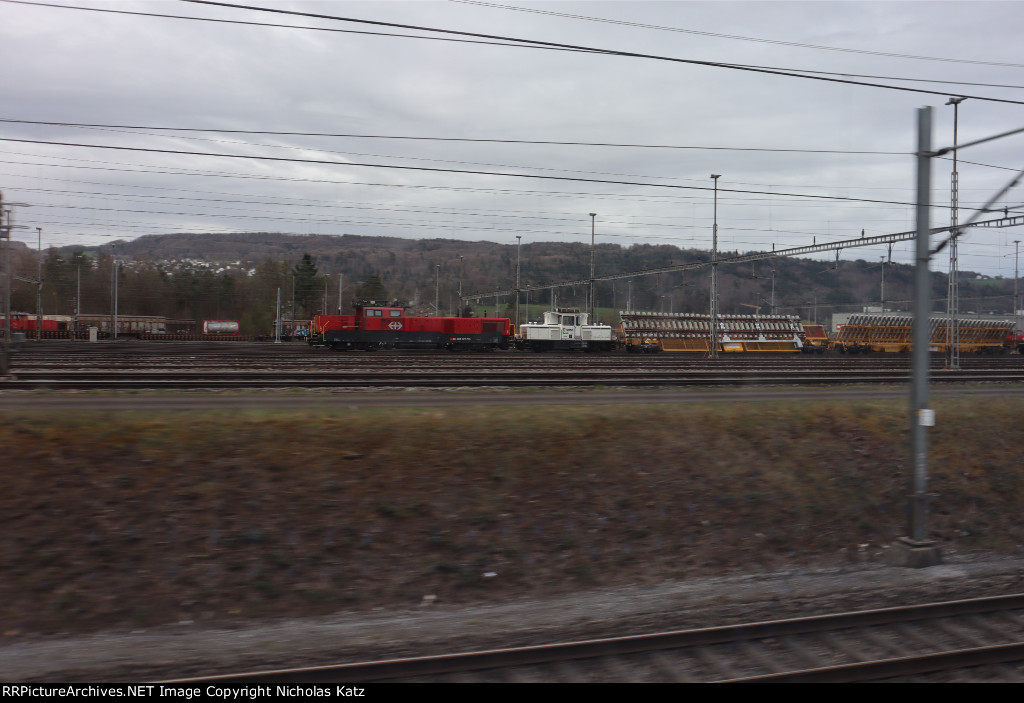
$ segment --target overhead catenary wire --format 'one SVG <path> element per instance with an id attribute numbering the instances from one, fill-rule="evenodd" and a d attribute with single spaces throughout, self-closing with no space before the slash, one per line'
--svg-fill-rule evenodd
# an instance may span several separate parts
<path id="1" fill-rule="evenodd" d="M 560 42 L 554 42 L 465 31 L 339 16 L 229 3 L 212 0 L 179 0 L 186 3 L 262 12 L 388 27 L 466 37 L 470 37 L 526 44 L 540 48 L 553 48 L 568 49 L 602 55 L 653 60 L 735 70 L 828 82 L 949 97 L 950 91 L 935 91 L 916 88 L 858 81 L 837 77 L 800 73 L 770 68 L 665 56 L 629 51 L 598 48 Z M 1024 101 L 982 96 L 977 96 L 960 93 L 956 96 L 975 100 L 1024 105 Z"/>
<path id="2" fill-rule="evenodd" d="M 949 96 L 949 91 L 936 91 L 919 88 L 853 80 L 841 74 L 814 71 L 810 69 L 789 69 L 680 58 L 635 52 L 488 34 L 329 15 L 202 0 L 180 0 L 186 2 L 237 9 L 398 28 L 407 30 L 455 35 L 461 38 L 412 35 L 398 35 L 385 33 L 251 22 L 239 20 L 231 20 L 62 5 L 21 0 L 1 0 L 8 3 L 52 8 L 188 20 L 275 27 L 280 28 L 328 31 L 442 41 L 459 41 L 464 43 L 491 44 L 514 48 L 567 51 L 609 56 L 655 60 L 736 70 L 875 88 L 945 96 Z M 958 96 L 976 100 L 1024 105 L 1024 101 L 959 93 Z M 916 80 L 898 77 L 882 77 L 878 80 Z M 1018 88 L 1018 86 L 986 86 L 982 84 L 969 84 L 981 87 L 1005 87 Z"/>
<path id="3" fill-rule="evenodd" d="M 653 183 L 522 173 L 496 172 L 466 169 L 450 169 L 433 167 L 366 163 L 320 159 L 304 159 L 255 155 L 233 154 L 111 145 L 89 144 L 44 140 L 35 140 L 0 137 L 0 141 L 58 146 L 163 154 L 194 156 L 308 164 L 405 170 L 439 173 L 464 174 L 505 177 L 636 186 L 664 189 L 676 189 L 702 191 L 712 191 L 710 187 L 673 184 Z M 757 191 L 738 189 L 720 189 L 720 192 L 766 195 L 773 197 L 801 198 L 908 206 L 914 206 L 912 202 L 824 195 L 787 193 L 776 191 Z"/>
<path id="4" fill-rule="evenodd" d="M 763 43 L 782 46 L 828 51 L 927 61 L 971 64 L 1004 67 L 1024 68 L 1024 64 L 914 55 L 880 51 L 809 44 L 790 41 L 750 37 L 630 21 L 589 16 L 530 7 L 515 6 L 477 0 L 449 0 L 450 2 L 574 19 L 669 32 L 682 33 L 723 39 Z"/>

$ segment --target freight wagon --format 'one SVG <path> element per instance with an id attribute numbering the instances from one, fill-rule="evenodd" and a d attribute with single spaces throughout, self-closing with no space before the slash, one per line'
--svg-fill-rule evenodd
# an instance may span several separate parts
<path id="1" fill-rule="evenodd" d="M 627 350 L 634 353 L 652 351 L 709 353 L 711 315 L 704 313 L 621 312 L 623 340 Z M 794 316 L 770 315 L 718 315 L 718 352 L 800 352 L 804 345 L 805 331 L 798 318 Z"/>
<path id="2" fill-rule="evenodd" d="M 913 349 L 913 317 L 904 315 L 858 314 L 852 316 L 838 331 L 833 347 L 840 353 L 894 352 L 907 353 Z M 1007 350 L 1006 339 L 1013 336 L 1015 322 L 1008 320 L 959 318 L 957 324 L 960 353 L 1000 353 Z M 932 317 L 929 321 L 929 352 L 946 352 L 951 344 L 948 318 Z"/>

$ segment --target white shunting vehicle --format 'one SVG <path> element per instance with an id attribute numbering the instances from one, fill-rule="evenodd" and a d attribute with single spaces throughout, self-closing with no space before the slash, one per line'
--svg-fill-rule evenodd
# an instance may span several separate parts
<path id="1" fill-rule="evenodd" d="M 610 351 L 615 347 L 611 326 L 600 324 L 588 324 L 589 314 L 570 308 L 559 308 L 544 312 L 542 322 L 527 323 L 520 325 L 517 331 L 516 348 L 532 350 L 536 352 L 555 350 Z"/>

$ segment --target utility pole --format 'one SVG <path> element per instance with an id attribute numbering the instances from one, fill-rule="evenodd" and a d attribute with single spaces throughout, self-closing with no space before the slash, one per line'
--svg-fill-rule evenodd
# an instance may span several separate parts
<path id="1" fill-rule="evenodd" d="M 710 315 L 711 319 L 709 347 L 710 358 L 718 360 L 718 311 L 717 270 L 717 184 L 721 174 L 714 174 L 710 176 L 714 181 L 714 204 L 712 260 L 710 307 Z"/>
<path id="2" fill-rule="evenodd" d="M 72 334 L 72 340 L 77 340 L 77 333 L 79 324 L 81 293 L 81 259 L 77 266 L 77 275 L 75 315 Z"/>
<path id="3" fill-rule="evenodd" d="M 440 264 L 436 264 L 435 296 L 435 317 L 440 316 L 439 303 L 439 278 Z"/>
<path id="4" fill-rule="evenodd" d="M 38 236 L 37 254 L 38 258 L 37 262 L 36 299 L 36 335 L 37 341 L 41 340 L 42 319 L 41 300 L 41 296 L 42 274 L 41 269 L 42 265 L 41 248 L 41 227 L 36 227 Z"/>
<path id="5" fill-rule="evenodd" d="M 281 290 L 279 286 L 277 289 L 276 316 L 275 327 L 275 344 L 281 344 Z"/>
<path id="6" fill-rule="evenodd" d="M 517 255 L 516 278 L 516 304 L 515 308 L 516 328 L 518 329 L 520 322 L 520 314 L 519 310 L 520 298 L 520 281 L 521 243 L 522 235 L 516 235 L 517 241 Z"/>
<path id="7" fill-rule="evenodd" d="M 1021 330 L 1020 321 L 1018 317 L 1018 313 L 1020 306 L 1018 294 L 1019 264 L 1019 248 L 1020 240 L 1015 240 L 1015 272 L 1014 285 L 1013 308 L 1013 314 L 1015 325 L 1015 331 L 1020 334 Z"/>
<path id="8" fill-rule="evenodd" d="M 117 337 L 118 309 L 117 303 L 118 301 L 118 274 L 119 262 L 114 258 L 112 270 L 112 306 L 111 329 L 111 339 L 116 341 Z"/>
<path id="9" fill-rule="evenodd" d="M 953 169 L 951 176 L 951 224 L 949 250 L 949 274 L 947 300 L 947 369 L 960 369 L 959 328 L 958 254 L 957 250 L 959 232 L 957 228 L 958 220 L 958 180 L 957 157 L 958 107 L 966 98 L 949 98 L 946 105 L 954 105 Z"/>
<path id="10" fill-rule="evenodd" d="M 914 282 L 914 307 L 913 328 L 910 448 L 912 470 L 909 476 L 909 484 L 907 536 L 898 539 L 888 558 L 895 565 L 919 568 L 938 564 L 941 560 L 940 550 L 928 536 L 926 525 L 928 505 L 927 487 L 928 471 L 927 428 L 935 425 L 934 411 L 929 408 L 929 378 L 930 318 L 929 261 L 930 205 L 932 108 L 925 107 L 918 110 L 918 141 L 916 153 L 917 171 L 916 218 L 916 244 Z"/>
<path id="11" fill-rule="evenodd" d="M 880 303 L 880 312 L 883 313 L 885 312 L 884 303 L 884 284 L 885 262 L 885 258 L 883 255 L 881 258 L 881 280 Z"/>
<path id="12" fill-rule="evenodd" d="M 595 324 L 596 320 L 594 316 L 595 312 L 595 223 L 596 213 L 589 213 L 592 220 L 592 242 L 591 251 L 590 274 L 590 314 L 589 319 L 591 324 Z"/>
<path id="13" fill-rule="evenodd" d="M 11 331 L 12 327 L 11 318 L 11 260 L 10 253 L 11 247 L 10 240 L 12 228 L 11 221 L 11 209 L 3 209 L 3 199 L 2 192 L 0 192 L 0 218 L 6 215 L 7 224 L 4 228 L 5 260 L 5 281 L 4 285 L 5 291 L 5 315 L 4 338 L 5 345 L 11 344 Z"/>
<path id="14" fill-rule="evenodd" d="M 338 308 L 338 315 L 342 315 L 343 305 L 342 291 L 343 285 L 343 274 L 339 272 L 339 285 Z"/>

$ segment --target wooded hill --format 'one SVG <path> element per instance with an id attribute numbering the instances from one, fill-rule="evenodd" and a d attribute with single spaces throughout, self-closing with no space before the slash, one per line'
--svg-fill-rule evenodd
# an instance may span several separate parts
<path id="1" fill-rule="evenodd" d="M 178 234 L 140 237 L 87 250 L 69 247 L 44 251 L 43 312 L 55 314 L 73 314 L 79 269 L 81 273 L 82 312 L 108 312 L 111 307 L 113 261 L 123 261 L 118 278 L 119 313 L 201 319 L 238 319 L 245 333 L 266 332 L 274 319 L 278 288 L 281 292 L 282 317 L 302 319 L 323 311 L 337 312 L 339 273 L 344 275 L 343 301 L 347 310 L 356 297 L 386 297 L 407 302 L 415 313 L 432 315 L 436 294 L 442 314 L 458 314 L 460 277 L 465 294 L 515 289 L 517 245 L 434 239 L 253 233 L 217 235 Z M 851 312 L 879 305 L 882 270 L 880 261 L 835 261 L 781 258 L 752 264 L 723 265 L 719 268 L 720 310 L 725 313 L 769 312 L 773 272 L 777 311 L 826 322 L 833 311 Z M 597 306 L 607 308 L 602 321 L 619 324 L 612 310 L 624 310 L 630 297 L 633 310 L 704 312 L 709 308 L 709 270 L 637 277 L 597 284 Z M 590 277 L 590 246 L 582 243 L 530 242 L 521 247 L 521 287 Z M 596 276 L 709 260 L 709 252 L 664 245 L 596 245 Z M 961 272 L 961 311 L 1010 313 L 1013 279 L 980 279 L 973 273 Z M 893 310 L 909 310 L 912 267 L 885 265 L 885 308 Z M 35 284 L 14 279 L 13 310 L 35 312 Z M 17 249 L 12 253 L 16 277 L 35 281 L 37 261 L 34 251 Z M 557 289 L 557 305 L 586 306 L 586 285 Z M 948 278 L 944 273 L 932 273 L 934 310 L 944 310 Z M 529 303 L 550 304 L 550 290 L 531 292 Z M 508 314 L 512 301 L 506 296 L 497 301 L 499 314 Z M 492 298 L 479 307 L 494 315 L 495 305 Z M 725 251 L 721 258 L 741 253 Z"/>

